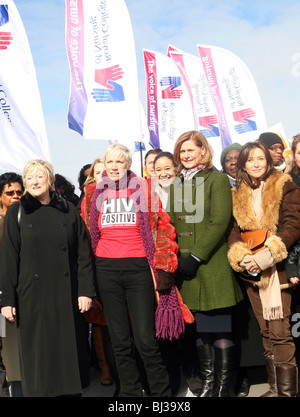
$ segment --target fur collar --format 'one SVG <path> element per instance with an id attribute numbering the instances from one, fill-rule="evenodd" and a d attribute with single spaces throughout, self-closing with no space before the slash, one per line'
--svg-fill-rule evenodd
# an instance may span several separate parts
<path id="1" fill-rule="evenodd" d="M 26 192 L 23 196 L 20 201 L 23 208 L 26 214 L 28 214 L 32 213 L 42 206 L 42 205 L 39 201 L 39 200 L 34 197 L 28 192 Z M 65 199 L 61 197 L 58 193 L 54 191 L 50 191 L 50 201 L 49 205 L 50 205 L 65 213 L 69 211 L 68 205 Z"/>
<path id="2" fill-rule="evenodd" d="M 268 178 L 265 183 L 262 198 L 262 217 L 260 221 L 256 216 L 252 204 L 252 189 L 244 183 L 237 189 L 236 187 L 232 189 L 233 205 L 233 214 L 241 230 L 253 230 L 265 228 L 269 228 L 274 233 L 276 233 L 279 219 L 279 209 L 283 195 L 283 188 L 286 182 L 292 181 L 292 178 L 287 174 L 278 171 L 274 171 Z"/>

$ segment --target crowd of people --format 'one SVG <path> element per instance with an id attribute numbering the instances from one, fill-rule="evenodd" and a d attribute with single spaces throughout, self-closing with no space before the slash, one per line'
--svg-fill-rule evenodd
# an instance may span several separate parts
<path id="1" fill-rule="evenodd" d="M 286 161 L 283 155 L 285 148 L 281 137 L 271 131 L 244 145 L 233 143 L 222 151 L 219 171 L 213 164 L 213 152 L 206 138 L 199 131 L 188 131 L 179 136 L 172 153 L 153 149 L 146 153 L 143 178 L 131 171 L 132 156 L 128 148 L 120 144 L 109 145 L 104 155 L 83 166 L 78 177 L 80 196 L 76 195 L 74 186 L 64 176 L 54 173 L 52 164 L 43 160 L 28 161 L 21 176 L 11 171 L 0 176 L 0 396 L 53 397 L 82 395 L 82 390 L 90 384 L 90 367 L 93 362 L 99 367 L 102 385 L 115 384 L 115 397 L 170 397 L 178 395 L 183 375 L 190 396 L 203 397 L 247 396 L 249 392 L 248 368 L 266 365 L 269 388 L 263 397 L 295 397 L 298 393 L 298 372 L 295 341 L 291 332 L 291 314 L 299 309 L 298 285 L 300 276 L 300 135 L 294 136 L 291 148 L 292 162 Z"/>

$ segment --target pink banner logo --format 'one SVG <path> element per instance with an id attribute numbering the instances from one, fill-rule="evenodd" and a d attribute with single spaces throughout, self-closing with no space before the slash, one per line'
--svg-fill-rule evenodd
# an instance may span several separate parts
<path id="1" fill-rule="evenodd" d="M 218 120 L 217 115 L 208 115 L 210 116 L 199 117 L 199 125 L 204 127 L 207 129 L 200 129 L 199 131 L 207 138 L 215 137 L 219 137 L 220 133 L 219 129 L 216 125 L 218 124 Z"/>
<path id="2" fill-rule="evenodd" d="M 184 92 L 180 89 L 176 89 L 181 85 L 181 77 L 166 76 L 168 77 L 163 77 L 160 82 L 161 87 L 162 86 L 166 86 L 166 88 L 162 90 L 162 98 L 165 99 L 180 99 Z"/>
<path id="3" fill-rule="evenodd" d="M 257 125 L 255 121 L 250 119 L 251 118 L 255 117 L 255 113 L 252 108 L 248 108 L 246 109 L 241 110 L 234 112 L 233 113 L 233 117 L 236 122 L 240 122 L 234 128 L 234 129 L 238 134 L 242 134 L 246 132 L 249 132 L 257 130 Z"/>
<path id="4" fill-rule="evenodd" d="M 115 81 L 123 78 L 124 73 L 122 69 L 119 65 L 115 65 L 107 68 L 95 70 L 95 81 L 99 84 L 105 88 L 100 89 L 95 87 L 91 93 L 96 102 L 113 102 L 124 101 L 125 99 L 123 87 Z"/>
<path id="5" fill-rule="evenodd" d="M 0 32 L 0 49 L 7 49 L 13 39 L 13 37 L 9 36 L 12 34 L 9 32 Z"/>
<path id="6" fill-rule="evenodd" d="M 5 50 L 7 49 L 13 39 L 10 32 L 2 31 L 0 31 L 0 49 Z M 9 22 L 9 20 L 8 5 L 0 5 L 0 27 L 3 26 Z"/>

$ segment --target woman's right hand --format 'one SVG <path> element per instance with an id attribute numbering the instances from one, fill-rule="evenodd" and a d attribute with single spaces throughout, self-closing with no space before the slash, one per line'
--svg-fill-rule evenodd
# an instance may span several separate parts
<path id="1" fill-rule="evenodd" d="M 16 307 L 6 306 L 1 308 L 1 313 L 5 318 L 11 322 L 14 322 L 15 317 L 16 313 Z"/>
<path id="2" fill-rule="evenodd" d="M 261 271 L 260 267 L 257 264 L 251 255 L 246 255 L 243 259 L 240 265 L 245 268 L 248 272 L 253 273 L 260 273 Z"/>
<path id="3" fill-rule="evenodd" d="M 190 254 L 187 258 L 184 259 L 180 257 L 178 259 L 178 267 L 177 269 L 178 273 L 186 277 L 188 278 L 186 279 L 191 279 L 195 277 L 197 273 L 197 271 L 202 261 L 198 261 L 194 256 Z"/>

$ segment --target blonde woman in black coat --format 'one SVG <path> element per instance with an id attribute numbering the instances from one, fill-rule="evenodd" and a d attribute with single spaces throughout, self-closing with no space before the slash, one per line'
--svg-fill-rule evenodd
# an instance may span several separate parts
<path id="1" fill-rule="evenodd" d="M 33 160 L 25 166 L 23 177 L 25 193 L 20 202 L 13 205 L 7 210 L 4 227 L 0 264 L 0 297 L 1 313 L 10 321 L 17 320 L 20 345 L 20 353 L 23 396 L 38 397 L 49 397 L 81 394 L 82 385 L 88 385 L 88 348 L 83 313 L 90 308 L 91 299 L 94 295 L 93 272 L 89 247 L 84 224 L 75 207 L 53 191 L 54 176 L 51 164 L 42 160 Z"/>

